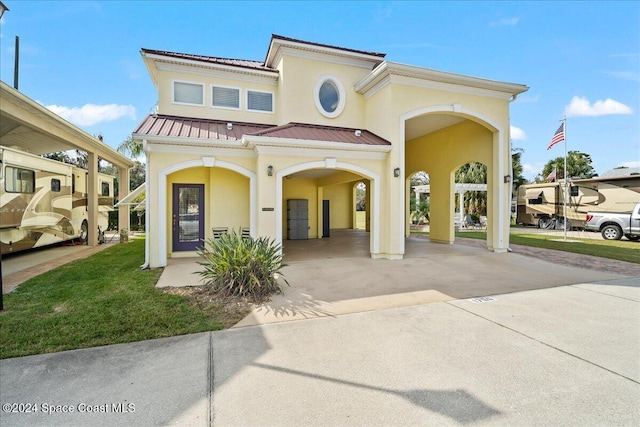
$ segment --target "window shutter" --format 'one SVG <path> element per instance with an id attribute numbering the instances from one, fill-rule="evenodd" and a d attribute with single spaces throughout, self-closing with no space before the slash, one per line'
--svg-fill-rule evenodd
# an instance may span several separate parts
<path id="1" fill-rule="evenodd" d="M 213 86 L 212 99 L 213 106 L 220 107 L 233 108 L 237 109 L 240 108 L 240 93 L 239 89 L 220 87 Z"/>
<path id="2" fill-rule="evenodd" d="M 199 84 L 195 84 L 179 82 L 174 82 L 174 102 L 187 103 L 192 104 L 203 105 L 203 86 Z"/>
<path id="3" fill-rule="evenodd" d="M 247 108 L 250 110 L 254 110 L 272 112 L 273 110 L 273 101 L 272 103 L 273 96 L 271 93 L 248 91 L 248 104 Z"/>

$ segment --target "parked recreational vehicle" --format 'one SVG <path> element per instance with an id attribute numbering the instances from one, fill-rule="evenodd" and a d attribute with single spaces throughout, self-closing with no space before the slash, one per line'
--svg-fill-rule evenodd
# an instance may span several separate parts
<path id="1" fill-rule="evenodd" d="M 17 150 L 0 146 L 0 245 L 2 254 L 14 252 L 69 240 L 78 239 L 86 241 L 89 228 L 87 206 L 87 178 L 88 172 L 84 169 Z M 97 227 L 102 231 L 106 231 L 108 224 L 108 212 L 113 210 L 113 199 L 114 181 L 113 177 L 105 174 L 98 174 L 99 207 Z"/>
<path id="2" fill-rule="evenodd" d="M 588 211 L 630 213 L 636 203 L 640 203 L 640 175 L 631 175 L 630 176 L 603 178 L 596 177 L 588 179 L 569 180 L 569 196 L 566 203 L 567 209 L 568 227 L 581 228 L 585 227 L 586 215 Z M 562 228 L 564 213 L 564 179 L 558 182 L 524 185 L 519 187 L 517 205 L 517 223 L 545 228 Z"/>

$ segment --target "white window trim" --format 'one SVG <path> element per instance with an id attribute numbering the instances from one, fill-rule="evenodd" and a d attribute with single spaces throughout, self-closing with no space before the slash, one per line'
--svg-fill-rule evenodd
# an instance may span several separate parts
<path id="1" fill-rule="evenodd" d="M 246 89 L 245 92 L 246 107 L 246 111 L 261 113 L 270 114 L 274 114 L 275 95 L 274 92 L 268 91 L 256 90 L 250 89 Z M 249 102 L 248 98 L 249 96 L 249 92 L 262 93 L 271 94 L 271 110 L 269 111 L 262 110 L 252 109 L 249 108 Z"/>
<path id="2" fill-rule="evenodd" d="M 205 84 L 203 83 L 190 81 L 180 80 L 172 80 L 171 89 L 172 100 L 172 104 L 181 105 L 192 106 L 196 106 L 205 107 L 205 97 L 206 95 L 204 91 L 205 89 Z M 175 83 L 181 83 L 201 86 L 202 90 L 202 103 L 194 103 L 180 102 L 175 100 Z"/>
<path id="3" fill-rule="evenodd" d="M 216 84 L 211 84 L 210 87 L 211 102 L 210 103 L 212 108 L 228 110 L 238 111 L 242 110 L 242 88 L 238 87 L 224 85 Z M 238 90 L 239 94 L 238 100 L 238 104 L 239 104 L 237 108 L 233 107 L 217 106 L 212 103 L 214 102 L 213 95 L 213 88 L 215 87 Z"/>
<path id="4" fill-rule="evenodd" d="M 328 118 L 336 118 L 343 112 L 346 102 L 346 92 L 344 86 L 337 76 L 330 74 L 324 74 L 319 77 L 314 85 L 313 94 L 314 102 L 317 109 L 322 115 Z M 331 81 L 335 85 L 338 90 L 339 100 L 335 111 L 331 112 L 325 111 L 320 101 L 319 95 L 320 87 L 327 81 Z"/>

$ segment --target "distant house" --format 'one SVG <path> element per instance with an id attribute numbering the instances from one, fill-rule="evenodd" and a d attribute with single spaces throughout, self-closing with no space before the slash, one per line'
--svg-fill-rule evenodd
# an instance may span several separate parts
<path id="1" fill-rule="evenodd" d="M 454 172 L 462 165 L 475 160 L 488 166 L 488 203 L 487 248 L 497 252 L 506 251 L 509 243 L 510 189 L 509 105 L 517 95 L 529 89 L 524 85 L 487 80 L 386 61 L 385 54 L 338 47 L 273 35 L 263 62 L 145 49 L 140 52 L 158 93 L 158 110 L 143 120 L 132 136 L 143 143 L 148 164 L 147 185 L 148 220 L 147 261 L 151 267 L 165 266 L 169 257 L 193 256 L 195 248 L 216 229 L 244 229 L 253 236 L 269 236 L 279 242 L 289 239 L 314 239 L 330 235 L 330 230 L 355 228 L 355 188 L 358 183 L 366 184 L 366 229 L 370 234 L 370 253 L 373 258 L 401 259 L 405 251 L 405 237 L 409 231 L 409 177 L 421 170 L 430 175 L 431 241 L 452 243 L 454 239 Z"/>

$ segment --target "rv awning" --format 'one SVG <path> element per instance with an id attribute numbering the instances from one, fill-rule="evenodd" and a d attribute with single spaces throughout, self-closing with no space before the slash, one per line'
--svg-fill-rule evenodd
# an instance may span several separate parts
<path id="1" fill-rule="evenodd" d="M 146 194 L 146 183 L 143 183 L 138 187 L 134 190 L 125 196 L 124 198 L 114 205 L 115 208 L 121 205 L 135 205 L 134 211 L 144 210 Z"/>
<path id="2" fill-rule="evenodd" d="M 528 200 L 533 199 L 537 199 L 542 197 L 543 191 L 539 189 L 527 189 L 525 195 L 524 194 L 524 199 Z"/>

